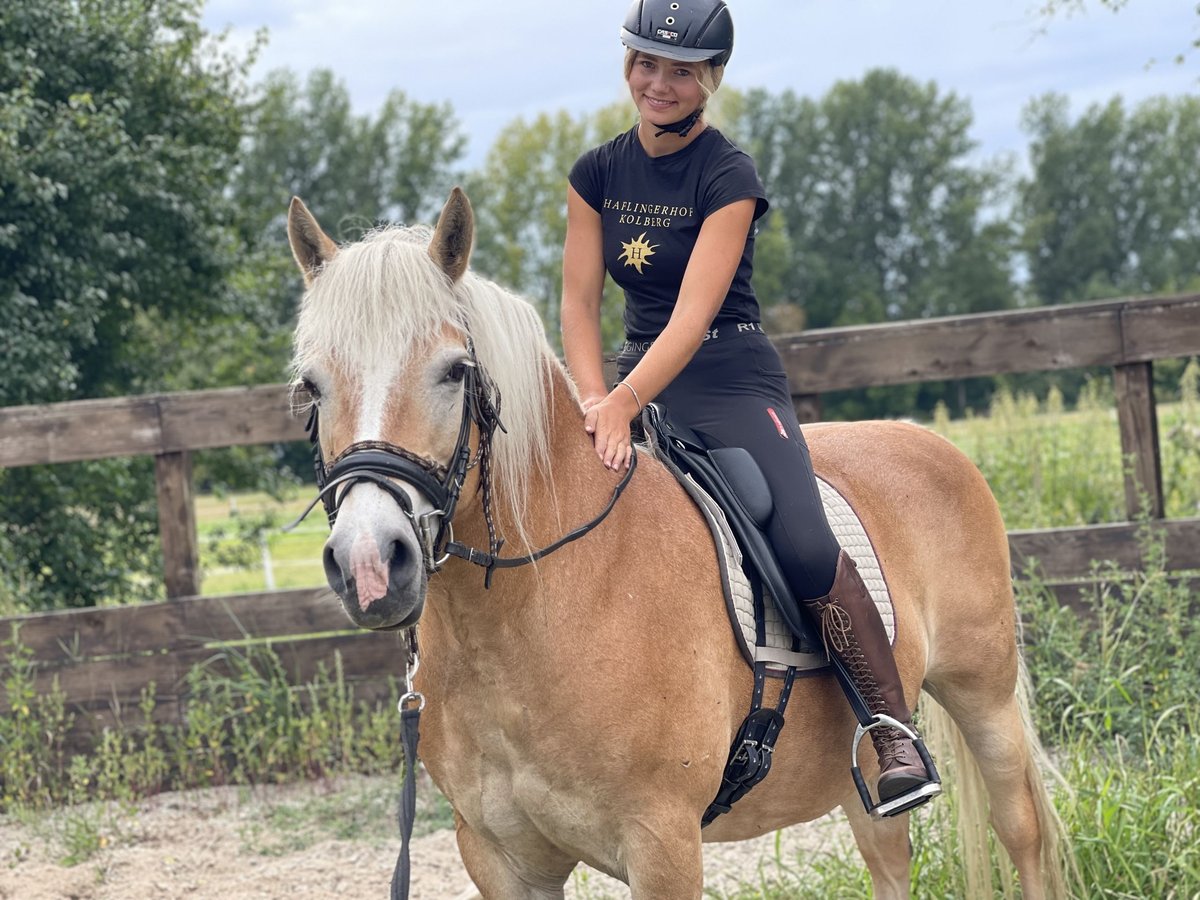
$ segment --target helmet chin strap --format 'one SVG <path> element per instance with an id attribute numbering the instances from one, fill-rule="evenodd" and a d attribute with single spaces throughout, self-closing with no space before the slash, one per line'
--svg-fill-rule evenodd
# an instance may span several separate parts
<path id="1" fill-rule="evenodd" d="M 668 133 L 672 133 L 677 134 L 680 138 L 685 138 L 696 124 L 703 112 L 703 108 L 698 108 L 686 117 L 674 123 L 658 126 L 661 129 L 654 134 L 656 138 Z"/>

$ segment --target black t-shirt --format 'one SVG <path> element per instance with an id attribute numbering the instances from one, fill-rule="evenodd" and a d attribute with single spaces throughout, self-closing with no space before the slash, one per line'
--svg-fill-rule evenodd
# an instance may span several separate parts
<path id="1" fill-rule="evenodd" d="M 635 128 L 582 155 L 570 170 L 569 181 L 582 198 L 602 217 L 604 262 L 608 271 L 626 295 L 625 330 L 630 339 L 657 337 L 668 322 L 704 218 L 739 199 L 756 198 L 755 221 L 768 209 L 765 191 L 751 158 L 711 125 L 682 150 L 660 157 L 649 157 L 641 145 Z M 751 283 L 756 226 L 752 226 L 729 291 L 713 322 L 715 326 L 759 321 L 759 308 Z"/>

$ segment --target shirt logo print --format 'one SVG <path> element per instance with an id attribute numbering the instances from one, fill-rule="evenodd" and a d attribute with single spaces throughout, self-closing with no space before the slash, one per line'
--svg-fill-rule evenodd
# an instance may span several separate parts
<path id="1" fill-rule="evenodd" d="M 618 256 L 618 260 L 625 259 L 625 266 L 634 266 L 639 274 L 643 274 L 643 266 L 652 265 L 647 258 L 654 255 L 655 249 L 658 245 L 651 245 L 645 239 L 646 231 L 639 236 L 628 243 L 622 242 L 623 252 Z"/>

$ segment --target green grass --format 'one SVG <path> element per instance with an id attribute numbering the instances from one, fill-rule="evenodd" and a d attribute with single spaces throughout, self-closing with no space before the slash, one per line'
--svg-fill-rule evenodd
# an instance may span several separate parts
<path id="1" fill-rule="evenodd" d="M 197 530 L 201 548 L 201 588 L 204 595 L 259 592 L 267 587 L 266 565 L 270 565 L 275 587 L 281 589 L 319 586 L 326 583 L 320 556 L 329 530 L 320 506 L 294 530 L 286 533 L 281 529 L 298 517 L 311 498 L 309 489 L 298 489 L 279 502 L 266 493 L 198 496 L 196 500 Z M 261 543 L 265 540 L 269 551 L 269 564 L 264 559 Z"/>
<path id="2" fill-rule="evenodd" d="M 1117 419 L 1108 382 L 1092 381 L 1086 386 L 1074 411 L 1064 409 L 1061 394 L 1054 390 L 1042 401 L 1028 394 L 996 393 L 988 416 L 951 421 L 941 407 L 930 426 L 965 452 L 981 469 L 1000 505 L 1008 529 L 1085 525 L 1126 520 L 1124 470 Z M 1158 415 L 1166 517 L 1173 518 L 1200 516 L 1200 400 L 1197 396 L 1200 364 L 1193 360 L 1183 374 L 1180 402 L 1158 405 Z"/>

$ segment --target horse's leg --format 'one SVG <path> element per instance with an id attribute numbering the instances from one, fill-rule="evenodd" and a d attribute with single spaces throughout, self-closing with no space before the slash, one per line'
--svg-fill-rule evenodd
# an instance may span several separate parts
<path id="1" fill-rule="evenodd" d="M 456 835 L 461 857 L 469 874 L 485 900 L 562 900 L 566 881 L 577 862 L 546 848 L 540 867 L 535 867 L 513 857 L 496 844 L 474 831 L 456 815 Z"/>
<path id="2" fill-rule="evenodd" d="M 1050 824 L 1041 822 L 1030 778 L 1038 776 L 1030 758 L 1017 698 L 1011 694 L 1003 700 L 990 699 L 990 703 L 963 697 L 961 692 L 943 693 L 941 701 L 960 729 L 977 765 L 987 791 L 992 827 L 1017 869 L 1025 900 L 1041 900 L 1045 895 L 1042 867 L 1043 830 Z"/>
<path id="3" fill-rule="evenodd" d="M 847 814 L 858 847 L 870 874 L 874 900 L 906 900 L 910 895 L 910 876 L 911 848 L 909 836 L 909 817 L 907 813 L 879 820 L 872 819 L 856 796 L 842 808 Z"/>
<path id="4" fill-rule="evenodd" d="M 633 822 L 627 828 L 627 836 L 623 842 L 627 879 L 633 900 L 698 900 L 702 896 L 703 880 L 703 864 L 700 823 L 688 821 L 669 827 L 660 822 Z"/>

